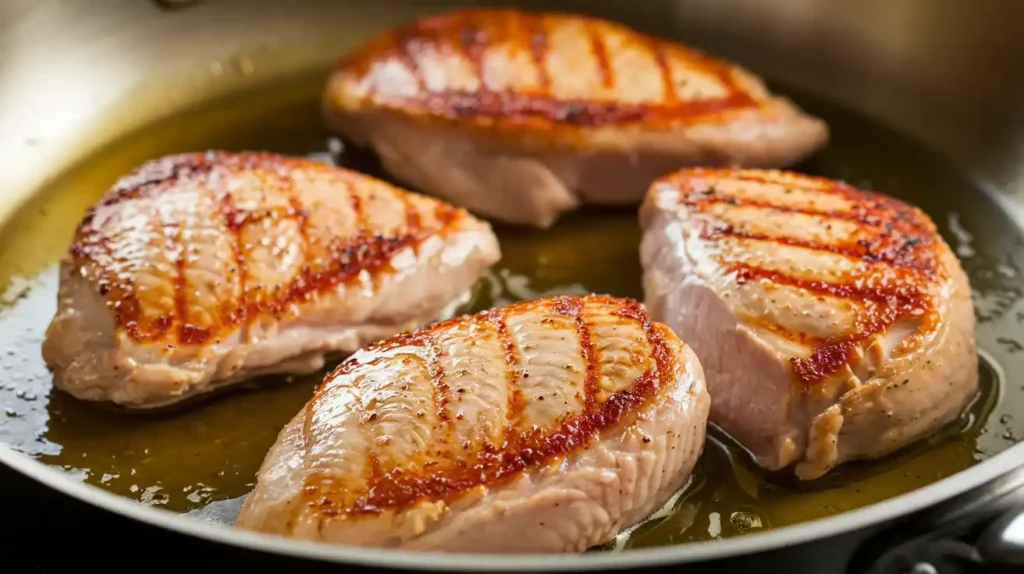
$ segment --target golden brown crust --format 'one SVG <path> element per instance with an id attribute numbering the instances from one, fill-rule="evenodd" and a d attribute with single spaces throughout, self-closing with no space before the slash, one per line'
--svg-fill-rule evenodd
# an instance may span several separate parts
<path id="1" fill-rule="evenodd" d="M 680 368 L 669 346 L 676 337 L 666 326 L 652 322 L 642 305 L 632 299 L 592 296 L 564 296 L 520 303 L 442 322 L 375 343 L 367 348 L 365 356 L 372 362 L 377 353 L 408 345 L 433 347 L 435 334 L 457 324 L 487 325 L 494 328 L 505 351 L 505 369 L 509 400 L 507 423 L 501 444 L 438 445 L 438 450 L 429 450 L 421 459 L 386 467 L 372 449 L 367 455 L 370 462 L 364 488 L 346 489 L 329 476 L 312 475 L 307 478 L 304 488 L 305 501 L 323 516 L 357 515 L 406 508 L 424 500 L 453 500 L 474 488 L 503 482 L 586 448 L 601 433 L 625 424 L 660 393 L 669 392 L 677 384 L 674 375 Z M 533 311 L 548 316 L 566 316 L 574 319 L 580 343 L 580 351 L 586 370 L 582 413 L 564 416 L 550 431 L 522 424 L 523 397 L 518 391 L 518 383 L 525 374 L 506 324 L 506 317 Z M 598 394 L 598 354 L 580 314 L 584 306 L 609 306 L 615 316 L 640 323 L 651 351 L 650 356 L 635 357 L 650 367 L 622 391 L 606 396 Z M 354 372 L 361 365 L 357 356 L 338 366 L 318 389 L 308 407 L 312 419 L 321 408 L 330 413 L 333 407 L 329 389 L 334 379 Z M 443 423 L 450 421 L 446 409 L 447 388 L 437 382 L 445 377 L 435 351 L 426 368 L 434 382 L 433 405 Z M 367 397 L 355 397 L 356 408 L 367 408 L 358 403 Z"/>
<path id="2" fill-rule="evenodd" d="M 438 223 L 427 227 L 421 225 L 423 202 L 411 203 L 409 194 L 373 178 L 313 161 L 262 153 L 209 152 L 175 155 L 148 162 L 118 182 L 87 213 L 78 228 L 69 253 L 75 265 L 90 272 L 95 287 L 114 312 L 116 327 L 137 341 L 159 341 L 174 345 L 203 345 L 263 315 L 278 315 L 289 304 L 301 302 L 353 279 L 365 270 L 373 274 L 385 271 L 395 253 L 451 226 L 466 213 L 442 202 L 427 200 L 435 208 L 431 218 Z M 239 281 L 239 298 L 218 302 L 219 309 L 209 310 L 214 319 L 209 324 L 197 325 L 187 320 L 186 295 L 192 288 L 183 269 L 189 246 L 183 236 L 188 225 L 182 221 L 161 221 L 170 252 L 177 252 L 173 290 L 174 310 L 154 318 L 145 312 L 130 265 L 140 254 L 119 252 L 114 244 L 118 236 L 131 231 L 122 225 L 111 227 L 105 218 L 96 218 L 99 211 L 115 210 L 137 198 L 159 198 L 195 186 L 210 190 L 218 207 L 224 233 L 229 234 L 235 260 L 230 279 Z M 301 271 L 285 286 L 246 285 L 247 258 L 241 235 L 246 226 L 270 222 L 297 221 L 304 259 Z M 292 176 L 297 172 L 343 182 L 339 193 L 347 193 L 355 219 L 355 233 L 347 236 L 331 236 L 331 230 L 317 230 L 319 236 L 328 235 L 327 257 L 314 261 L 310 260 L 308 214 L 298 184 Z M 359 191 L 370 186 L 386 187 L 403 204 L 407 221 L 399 233 L 384 235 L 367 225 Z M 286 194 L 288 205 L 242 208 L 237 205 L 235 195 L 228 187 L 211 183 L 217 178 L 224 179 L 241 174 L 259 179 L 259 184 Z"/>
<path id="3" fill-rule="evenodd" d="M 734 263 L 729 270 L 737 282 L 762 281 L 801 288 L 810 293 L 852 300 L 863 308 L 854 332 L 846 336 L 823 340 L 811 340 L 797 333 L 782 333 L 814 348 L 808 359 L 792 359 L 793 372 L 806 385 L 825 379 L 850 361 L 853 350 L 868 338 L 882 332 L 901 319 L 918 316 L 923 322 L 922 331 L 931 330 L 937 312 L 931 287 L 949 274 L 943 266 L 943 255 L 948 249 L 928 216 L 919 209 L 890 197 L 831 180 L 787 172 L 741 169 L 688 169 L 671 174 L 654 183 L 654 188 L 672 187 L 680 191 L 681 202 L 692 212 L 703 213 L 708 222 L 701 229 L 702 237 L 710 241 L 726 238 L 748 239 L 839 254 L 868 263 L 834 281 L 809 280 L 775 269 L 765 269 L 749 263 Z M 828 220 L 854 221 L 857 225 L 856 233 L 833 242 L 799 240 L 795 238 L 760 235 L 730 225 L 707 213 L 708 207 L 720 203 L 811 215 Z M 724 180 L 745 181 L 754 184 L 780 184 L 791 190 L 802 190 L 843 198 L 848 208 L 829 210 L 814 206 L 799 207 L 724 195 L 716 191 L 715 184 Z"/>
<path id="4" fill-rule="evenodd" d="M 726 121 L 733 112 L 757 110 L 774 102 L 758 80 L 739 68 L 677 43 L 652 37 L 605 20 L 568 14 L 503 10 L 470 9 L 427 17 L 378 36 L 342 61 L 332 85 L 334 101 L 344 107 L 388 109 L 415 117 L 439 119 L 492 128 L 560 130 L 638 123 L 654 129 L 696 122 Z M 576 92 L 568 82 L 580 82 L 583 67 L 593 70 L 585 95 L 564 96 L 560 93 Z M 710 95 L 685 84 L 696 77 L 714 92 Z M 631 60 L 615 67 L 610 60 L 628 51 Z M 553 57 L 563 60 L 563 68 L 552 70 Z M 564 60 L 587 65 L 564 67 Z M 629 71 L 628 77 L 619 77 L 615 70 Z M 557 50 L 550 45 L 557 40 L 560 44 Z"/>

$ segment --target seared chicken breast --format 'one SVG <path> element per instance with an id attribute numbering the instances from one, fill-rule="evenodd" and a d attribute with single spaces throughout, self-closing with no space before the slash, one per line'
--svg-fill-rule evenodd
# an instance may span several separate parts
<path id="1" fill-rule="evenodd" d="M 166 405 L 261 373 L 310 373 L 323 367 L 325 354 L 351 352 L 372 341 L 433 321 L 501 257 L 496 238 L 488 225 L 454 207 L 356 173 L 312 161 L 261 153 L 210 152 L 169 156 L 148 163 L 121 180 L 87 212 L 61 265 L 58 308 L 43 342 L 43 357 L 55 373 L 55 385 L 79 398 L 138 408 Z"/>
<path id="2" fill-rule="evenodd" d="M 925 213 L 901 201 L 834 181 L 781 171 L 695 169 L 680 171 L 655 182 L 641 210 L 645 299 L 654 318 L 667 324 L 692 345 L 705 371 L 712 399 L 711 420 L 748 448 L 762 467 L 774 470 L 790 467 L 802 479 L 818 478 L 846 460 L 880 457 L 931 434 L 958 416 L 978 388 L 974 314 L 968 281 L 958 261 Z"/>
<path id="3" fill-rule="evenodd" d="M 483 9 L 470 9 L 424 18 L 374 38 L 344 59 L 328 83 L 324 103 L 329 124 L 353 141 L 375 149 L 387 170 L 406 183 L 494 220 L 545 227 L 582 203 L 638 205 L 653 178 L 682 167 L 726 165 L 781 167 L 795 163 L 824 145 L 829 137 L 826 124 L 799 109 L 787 99 L 771 94 L 760 78 L 743 69 L 674 42 L 652 37 L 612 22 L 570 14 Z"/>
<path id="4" fill-rule="evenodd" d="M 373 344 L 352 356 L 327 377 L 312 399 L 281 432 L 259 471 L 257 486 L 245 501 L 237 526 L 290 537 L 348 545 L 465 552 L 577 552 L 607 541 L 664 504 L 686 481 L 702 448 L 710 401 L 696 355 L 665 326 L 652 322 L 642 306 L 634 301 L 603 296 L 563 296 L 516 304 L 450 320 Z"/>

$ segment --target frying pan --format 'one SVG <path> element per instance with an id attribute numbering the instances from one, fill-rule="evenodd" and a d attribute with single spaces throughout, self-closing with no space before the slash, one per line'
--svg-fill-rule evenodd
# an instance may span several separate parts
<path id="1" fill-rule="evenodd" d="M 726 572 L 749 568 L 831 572 L 905 572 L 921 561 L 945 567 L 966 563 L 1021 564 L 1024 554 L 1010 543 L 1022 528 L 1016 509 L 1024 506 L 1024 395 L 1022 334 L 1024 282 L 1024 78 L 1019 40 L 1024 34 L 1024 3 L 1008 1 L 878 0 L 844 3 L 809 0 L 746 0 L 519 2 L 522 7 L 566 10 L 608 17 L 651 33 L 679 39 L 751 68 L 831 124 L 835 139 L 823 153 L 798 169 L 849 180 L 915 202 L 932 216 L 965 265 L 975 291 L 983 391 L 961 419 L 931 439 L 884 460 L 851 466 L 809 486 L 758 473 L 728 439 L 713 431 L 695 480 L 667 513 L 620 541 L 625 549 L 607 548 L 572 556 L 416 555 L 296 543 L 233 530 L 224 526 L 279 427 L 299 408 L 315 381 L 263 382 L 259 387 L 184 410 L 144 417 L 109 411 L 52 392 L 38 353 L 39 339 L 55 304 L 53 264 L 66 246 L 78 217 L 119 175 L 154 155 L 202 148 L 264 149 L 307 155 L 378 173 L 373 157 L 331 138 L 319 121 L 317 97 L 332 63 L 361 40 L 412 17 L 451 8 L 455 3 L 382 0 L 260 2 L 255 0 L 6 0 L 0 9 L 0 386 L 0 493 L 6 542 L 34 550 L 119 546 L 175 549 L 160 554 L 159 568 L 193 567 L 200 551 L 204 567 L 319 569 L 490 571 L 541 571 L 663 568 Z M 639 297 L 636 214 L 620 211 L 585 211 L 544 234 L 499 227 L 506 258 L 476 290 L 471 308 L 556 292 L 597 290 Z M 138 564 L 128 553 L 102 552 L 103 565 Z M 68 551 L 79 567 L 90 555 Z"/>

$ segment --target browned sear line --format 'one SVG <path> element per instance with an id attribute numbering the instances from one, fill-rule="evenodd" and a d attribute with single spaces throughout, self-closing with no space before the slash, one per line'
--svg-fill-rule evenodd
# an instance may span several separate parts
<path id="1" fill-rule="evenodd" d="M 832 243 L 824 243 L 783 236 L 768 236 L 719 222 L 706 226 L 702 235 L 707 239 L 729 236 L 744 239 L 767 241 L 815 250 L 832 252 L 872 263 L 882 263 L 893 267 L 914 269 L 932 278 L 939 270 L 933 229 L 920 213 L 895 199 L 840 184 L 833 184 L 826 189 L 806 190 L 818 193 L 838 195 L 849 201 L 850 208 L 842 210 L 829 210 L 808 206 L 781 205 L 748 197 L 732 197 L 718 193 L 712 185 L 696 189 L 694 183 L 683 176 L 676 181 L 683 193 L 680 202 L 704 213 L 707 205 L 725 203 L 730 205 L 806 215 L 823 219 L 826 226 L 829 219 L 856 222 L 860 230 L 854 235 Z M 752 183 L 783 184 L 770 179 L 746 174 L 738 179 Z M 799 185 L 789 183 L 789 188 L 799 188 Z"/>
<path id="2" fill-rule="evenodd" d="M 550 77 L 546 63 L 546 56 L 548 49 L 548 40 L 543 20 L 539 18 L 533 19 L 531 18 L 522 23 L 528 32 L 529 36 L 529 46 L 537 74 L 537 84 L 541 93 L 547 93 L 550 88 Z"/>
<path id="3" fill-rule="evenodd" d="M 599 376 L 598 369 L 600 360 L 597 349 L 591 340 L 589 328 L 581 312 L 582 301 L 577 297 L 561 297 L 556 301 L 555 312 L 571 317 L 579 342 L 581 359 L 585 369 L 584 378 L 584 394 L 583 398 L 586 412 L 592 411 L 597 401 Z"/>
<path id="4" fill-rule="evenodd" d="M 164 192 L 172 193 L 182 183 L 173 177 L 206 178 L 212 182 L 211 172 L 218 171 L 226 178 L 239 171 L 248 171 L 274 189 L 285 187 L 289 194 L 289 210 L 262 208 L 250 211 L 239 209 L 234 196 L 225 189 L 211 190 L 227 232 L 231 236 L 234 258 L 229 273 L 238 277 L 239 301 L 221 303 L 217 319 L 211 328 L 201 328 L 184 320 L 187 304 L 185 299 L 184 272 L 187 245 L 181 247 L 175 262 L 175 311 L 149 321 L 144 320 L 143 310 L 129 278 L 100 279 L 97 287 L 101 295 L 113 303 L 115 324 L 138 342 L 161 340 L 176 325 L 175 339 L 184 344 L 204 344 L 227 329 L 233 329 L 262 314 L 277 314 L 288 304 L 305 300 L 314 294 L 352 280 L 363 270 L 376 274 L 388 268 L 391 259 L 398 251 L 418 245 L 435 228 L 424 229 L 418 214 L 406 214 L 412 229 L 392 237 L 369 234 L 358 184 L 346 175 L 314 162 L 260 153 L 237 154 L 209 152 L 172 156 L 144 166 L 114 186 L 87 214 L 78 228 L 71 252 L 83 265 L 105 265 L 104 261 L 116 257 L 110 250 L 104 232 L 93 224 L 97 209 L 141 197 L 130 188 L 131 182 L 142 182 L 147 197 L 155 197 Z M 276 287 L 264 295 L 248 298 L 247 268 L 249 257 L 242 239 L 242 231 L 245 226 L 269 219 L 296 218 L 302 232 L 304 256 L 309 257 L 308 213 L 292 188 L 293 180 L 286 174 L 297 169 L 321 171 L 324 177 L 342 177 L 351 199 L 357 230 L 351 237 L 336 238 L 327 245 L 328 254 L 315 270 L 307 263 L 289 284 Z M 439 224 L 448 227 L 465 211 L 438 204 L 435 209 Z M 177 244 L 181 230 L 177 226 L 168 241 Z"/>
<path id="5" fill-rule="evenodd" d="M 423 36 L 423 29 L 415 26 L 396 31 L 396 36 L 397 52 L 398 58 L 414 79 L 420 92 L 425 91 L 425 83 L 419 63 L 420 50 L 419 43 L 427 40 Z"/>
<path id="6" fill-rule="evenodd" d="M 458 43 L 469 62 L 475 76 L 480 82 L 481 90 L 485 89 L 485 77 L 483 63 L 485 54 L 490 38 L 485 30 L 477 26 L 471 21 L 463 24 L 459 31 L 458 39 Z"/>
<path id="7" fill-rule="evenodd" d="M 823 178 L 808 176 L 795 180 L 775 177 L 774 173 L 724 168 L 683 170 L 665 180 L 683 192 L 680 202 L 704 213 L 707 205 L 720 203 L 808 215 L 825 219 L 839 219 L 855 222 L 858 226 L 856 233 L 829 243 L 784 236 L 776 237 L 737 228 L 719 220 L 706 223 L 701 230 L 703 238 L 713 241 L 722 237 L 758 240 L 840 254 L 871 264 L 835 282 L 800 279 L 783 272 L 742 264 L 731 266 L 737 281 L 766 280 L 774 284 L 794 286 L 811 292 L 859 302 L 863 306 L 853 333 L 848 336 L 802 341 L 813 348 L 808 359 L 792 358 L 793 372 L 802 383 L 811 384 L 832 375 L 852 358 L 851 352 L 868 337 L 907 317 L 922 317 L 927 325 L 936 312 L 927 286 L 943 274 L 937 235 L 933 225 L 923 212 L 894 198 Z M 845 199 L 849 207 L 839 211 L 824 210 L 813 206 L 786 206 L 751 198 L 730 197 L 716 192 L 715 183 L 723 180 L 773 185 Z"/>
<path id="8" fill-rule="evenodd" d="M 305 285 L 311 281 L 313 276 L 313 262 L 311 256 L 311 243 L 309 235 L 309 213 L 301 199 L 298 192 L 290 182 L 288 182 L 286 191 L 290 209 L 288 217 L 295 220 L 299 230 L 301 257 L 303 263 L 296 276 L 292 278 L 291 285 L 300 284 Z M 277 297 L 276 293 L 271 296 Z"/>
<path id="9" fill-rule="evenodd" d="M 673 106 L 678 105 L 679 101 L 676 87 L 672 78 L 671 69 L 668 63 L 664 45 L 660 40 L 651 41 L 650 50 L 654 57 L 661 76 L 663 93 L 662 104 L 668 106 Z"/>
<path id="10" fill-rule="evenodd" d="M 823 243 L 784 236 L 774 236 L 750 232 L 730 226 L 712 226 L 702 234 L 705 239 L 713 240 L 724 237 L 768 242 L 811 250 L 832 253 L 871 263 L 880 263 L 897 268 L 913 269 L 931 277 L 938 271 L 931 252 L 915 249 L 919 245 L 931 246 L 932 238 L 928 236 L 914 236 L 872 235 L 854 236 L 837 243 Z"/>
<path id="11" fill-rule="evenodd" d="M 473 487 L 511 480 L 524 470 L 537 467 L 577 449 L 585 448 L 598 433 L 621 423 L 628 425 L 630 416 L 661 392 L 672 387 L 674 362 L 661 329 L 653 325 L 639 303 L 631 300 L 617 301 L 605 297 L 592 296 L 585 298 L 567 298 L 565 305 L 582 307 L 588 300 L 604 304 L 615 302 L 619 316 L 640 322 L 651 349 L 651 367 L 624 390 L 615 393 L 589 411 L 562 421 L 555 429 L 546 432 L 536 427 L 508 428 L 501 446 L 487 443 L 455 460 L 442 459 L 422 469 L 376 468 L 370 472 L 370 481 L 360 493 L 341 491 L 317 476 L 308 478 L 304 490 L 311 505 L 335 495 L 346 498 L 346 504 L 319 505 L 318 512 L 327 517 L 335 516 L 376 514 L 388 509 L 404 508 L 423 500 L 451 500 Z M 474 319 L 492 323 L 501 333 L 506 309 L 478 313 Z M 466 318 L 457 318 L 437 324 L 429 329 L 443 329 Z M 327 379 L 325 385 L 340 373 L 351 369 L 345 362 Z M 393 340 L 370 346 L 367 350 L 386 348 L 397 343 Z M 416 332 L 398 337 L 398 342 L 417 337 Z M 532 303 L 520 303 L 520 308 L 529 308 Z"/>
<path id="12" fill-rule="evenodd" d="M 231 304 L 229 310 L 221 314 L 226 324 L 238 324 L 244 327 L 249 319 L 245 316 L 247 260 L 241 238 L 241 226 L 243 219 L 239 214 L 234 196 L 228 190 L 222 190 L 218 203 L 225 225 L 232 238 L 231 245 L 233 256 L 233 267 L 228 271 L 237 278 L 239 298 Z"/>
<path id="13" fill-rule="evenodd" d="M 508 330 L 507 321 L 504 310 L 499 309 L 483 313 L 479 316 L 480 320 L 493 326 L 504 353 L 507 394 L 506 417 L 507 424 L 506 433 L 511 432 L 518 427 L 521 421 L 525 407 L 525 401 L 519 384 L 522 376 L 521 359 L 515 344 Z"/>
<path id="14" fill-rule="evenodd" d="M 405 233 L 410 234 L 415 234 L 420 232 L 422 226 L 421 215 L 416 205 L 409 196 L 403 194 L 399 194 L 399 200 L 402 204 L 405 215 L 405 224 L 406 226 Z"/>
<path id="15" fill-rule="evenodd" d="M 550 48 L 545 27 L 561 25 L 561 18 L 513 11 L 464 10 L 459 12 L 420 20 L 378 39 L 373 46 L 345 60 L 342 65 L 349 73 L 366 78 L 377 62 L 390 58 L 397 58 L 420 78 L 419 90 L 410 96 L 391 92 L 374 80 L 368 90 L 376 105 L 412 114 L 421 113 L 459 121 L 470 117 L 484 118 L 497 124 L 513 126 L 537 120 L 580 127 L 592 127 L 617 123 L 651 122 L 658 123 L 682 123 L 733 110 L 758 107 L 763 104 L 743 89 L 733 76 L 731 65 L 684 47 L 664 43 L 662 50 L 672 50 L 683 55 L 691 67 L 716 77 L 723 86 L 724 96 L 680 101 L 677 97 L 658 104 L 636 103 L 594 98 L 564 99 L 552 97 L 545 56 Z M 529 35 L 529 46 L 538 74 L 539 89 L 529 91 L 513 87 L 508 90 L 461 90 L 425 91 L 420 73 L 408 64 L 419 50 L 427 47 L 442 52 L 459 39 L 460 30 L 470 22 L 474 29 L 508 30 L 513 21 Z M 605 25 L 591 19 L 579 18 L 590 38 L 592 54 L 605 88 L 614 87 L 616 81 L 605 42 Z"/>
<path id="16" fill-rule="evenodd" d="M 356 235 L 363 234 L 367 226 L 366 215 L 362 199 L 357 190 L 357 186 L 349 179 L 345 178 L 345 182 L 351 205 L 353 212 L 353 225 Z"/>
<path id="17" fill-rule="evenodd" d="M 432 384 L 432 401 L 435 408 L 437 418 L 444 423 L 451 423 L 451 418 L 448 409 L 448 405 L 451 396 L 449 387 L 445 381 L 445 372 L 441 360 L 444 352 L 434 335 L 435 331 L 423 330 L 421 339 L 428 348 L 429 354 L 426 365 Z"/>
<path id="18" fill-rule="evenodd" d="M 202 336 L 199 331 L 206 331 L 188 322 L 188 313 L 186 297 L 186 290 L 188 282 L 186 273 L 187 257 L 187 248 L 183 238 L 184 232 L 184 223 L 180 220 L 173 223 L 161 221 L 164 234 L 170 248 L 175 252 L 175 275 L 173 287 L 174 317 L 170 322 L 176 322 L 178 327 L 177 340 L 178 344 L 192 344 L 193 340 Z"/>
<path id="19" fill-rule="evenodd" d="M 592 25 L 586 26 L 590 42 L 591 50 L 597 70 L 601 86 L 606 89 L 611 88 L 615 82 L 614 73 L 610 65 L 608 52 L 600 29 Z"/>
<path id="20" fill-rule="evenodd" d="M 810 357 L 806 359 L 791 358 L 795 375 L 805 384 L 814 383 L 832 374 L 849 361 L 851 351 L 866 338 L 887 328 L 901 319 L 912 316 L 927 317 L 931 310 L 931 302 L 916 272 L 912 270 L 903 270 L 892 277 L 891 272 L 841 283 L 828 283 L 823 281 L 799 279 L 783 273 L 742 264 L 737 264 L 733 270 L 738 282 L 767 280 L 774 284 L 798 287 L 813 293 L 830 295 L 839 298 L 862 301 L 866 309 L 858 318 L 856 328 L 849 336 L 828 339 L 815 346 Z"/>

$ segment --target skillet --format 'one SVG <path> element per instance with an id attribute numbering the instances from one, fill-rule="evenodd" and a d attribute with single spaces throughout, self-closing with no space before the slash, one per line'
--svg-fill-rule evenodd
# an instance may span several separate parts
<path id="1" fill-rule="evenodd" d="M 372 157 L 328 137 L 319 120 L 316 100 L 332 61 L 362 38 L 413 16 L 450 7 L 447 3 L 371 2 L 281 4 L 235 0 L 143 3 L 110 0 L 87 7 L 75 2 L 7 3 L 1 9 L 0 156 L 6 159 L 0 198 L 0 274 L 6 307 L 0 319 L 1 439 L 17 452 L 0 451 L 0 462 L 43 484 L 130 518 L 252 550 L 382 566 L 511 570 L 628 567 L 732 558 L 812 540 L 829 539 L 818 551 L 840 572 L 853 546 L 836 538 L 845 532 L 858 541 L 893 520 L 963 494 L 949 508 L 980 500 L 961 528 L 986 520 L 1012 497 L 1023 452 L 1015 444 L 1024 431 L 1024 389 L 1013 373 L 1021 373 L 1019 246 L 1024 243 L 1018 202 L 1023 82 L 1015 73 L 1013 35 L 1024 27 L 1024 14 L 1009 1 L 975 12 L 927 2 L 904 2 L 898 12 L 883 2 L 869 2 L 856 11 L 812 2 L 647 2 L 626 9 L 613 3 L 557 3 L 560 9 L 595 13 L 706 48 L 778 80 L 776 87 L 831 123 L 835 139 L 828 149 L 798 170 L 849 180 L 915 202 L 931 215 L 964 262 L 976 292 L 983 391 L 963 418 L 935 438 L 877 463 L 854 465 L 812 485 L 797 486 L 757 473 L 730 442 L 714 434 L 694 481 L 665 519 L 647 524 L 622 543 L 629 551 L 497 561 L 477 557 L 385 555 L 285 544 L 153 511 L 152 507 L 220 521 L 251 485 L 253 474 L 278 429 L 305 400 L 315 379 L 273 384 L 184 411 L 143 418 L 111 413 L 52 392 L 38 353 L 39 338 L 53 308 L 54 264 L 82 212 L 116 177 L 154 155 L 203 148 L 264 149 L 318 157 L 380 175 Z M 499 227 L 506 258 L 478 288 L 467 310 L 539 295 L 593 290 L 640 297 L 635 213 L 588 210 L 545 234 Z M 915 518 L 931 529 L 949 518 L 941 506 Z M 121 496 L 118 500 L 77 480 Z M 776 559 L 760 553 L 758 565 Z M 944 29 L 940 43 L 929 31 Z"/>

